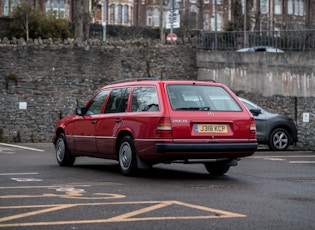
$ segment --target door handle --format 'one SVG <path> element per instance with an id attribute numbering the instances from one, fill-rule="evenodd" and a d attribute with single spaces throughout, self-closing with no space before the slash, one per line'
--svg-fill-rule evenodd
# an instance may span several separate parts
<path id="1" fill-rule="evenodd" d="M 92 124 L 96 124 L 97 122 L 97 120 L 92 120 L 91 122 Z"/>
<path id="2" fill-rule="evenodd" d="M 118 123 L 122 122 L 122 119 L 121 118 L 117 118 L 116 117 L 115 122 Z"/>

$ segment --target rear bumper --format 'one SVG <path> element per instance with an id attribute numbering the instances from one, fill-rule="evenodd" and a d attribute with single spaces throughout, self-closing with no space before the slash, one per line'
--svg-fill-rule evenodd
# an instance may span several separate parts
<path id="1" fill-rule="evenodd" d="M 187 143 L 183 144 L 173 143 L 157 143 L 156 145 L 156 149 L 157 153 L 164 153 L 173 152 L 171 153 L 191 152 L 206 153 L 204 152 L 226 153 L 239 153 L 243 152 L 248 154 L 249 153 L 254 153 L 259 145 L 256 143 L 205 143 L 201 144 Z M 239 156 L 239 154 L 236 155 Z"/>

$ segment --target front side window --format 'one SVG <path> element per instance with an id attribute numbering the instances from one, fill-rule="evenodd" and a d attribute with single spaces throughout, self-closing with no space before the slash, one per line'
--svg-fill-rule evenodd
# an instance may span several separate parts
<path id="1" fill-rule="evenodd" d="M 158 98 L 156 90 L 156 88 L 152 87 L 135 87 L 133 91 L 132 98 L 132 106 L 131 111 L 134 112 L 142 112 L 159 111 L 159 107 Z"/>
<path id="2" fill-rule="evenodd" d="M 105 100 L 109 93 L 109 90 L 106 90 L 99 93 L 99 94 L 94 97 L 94 98 L 90 103 L 87 108 L 86 115 L 91 115 L 100 114 L 101 112 L 101 110 Z"/>
<path id="3" fill-rule="evenodd" d="M 128 103 L 130 88 L 118 88 L 120 89 L 116 89 L 112 90 L 112 92 L 110 96 L 105 109 L 105 113 L 115 113 L 126 112 Z"/>
<path id="4" fill-rule="evenodd" d="M 172 109 L 178 111 L 229 111 L 238 112 L 242 110 L 238 103 L 234 99 L 223 87 L 216 86 L 202 85 L 168 85 L 167 88 L 168 95 Z"/>

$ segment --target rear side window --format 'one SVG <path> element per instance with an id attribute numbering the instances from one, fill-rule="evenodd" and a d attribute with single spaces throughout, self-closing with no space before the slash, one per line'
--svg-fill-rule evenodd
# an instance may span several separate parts
<path id="1" fill-rule="evenodd" d="M 105 109 L 105 113 L 113 113 L 126 112 L 127 108 L 129 94 L 130 92 L 130 88 L 118 88 L 120 89 L 116 89 L 112 90 L 111 94 L 108 101 Z"/>
<path id="2" fill-rule="evenodd" d="M 167 90 L 170 102 L 173 110 L 197 110 L 203 111 L 207 110 L 216 111 L 232 111 L 237 112 L 242 110 L 238 103 L 234 99 L 224 88 L 219 86 L 201 85 L 167 85 Z"/>
<path id="3" fill-rule="evenodd" d="M 134 112 L 141 112 L 159 111 L 159 107 L 158 98 L 156 90 L 156 88 L 152 87 L 135 87 L 133 91 L 132 98 L 132 106 L 131 111 Z"/>

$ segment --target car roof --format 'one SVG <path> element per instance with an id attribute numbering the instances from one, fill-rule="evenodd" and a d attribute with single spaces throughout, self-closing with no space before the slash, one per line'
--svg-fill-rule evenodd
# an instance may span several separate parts
<path id="1" fill-rule="evenodd" d="M 153 84 L 162 83 L 181 84 L 207 84 L 220 85 L 224 85 L 213 80 L 187 80 L 171 79 L 167 79 L 147 78 L 136 78 L 134 79 L 127 79 L 115 81 L 101 88 L 107 88 L 113 86 L 113 87 L 122 86 L 128 86 L 137 84 L 149 84 L 147 83 Z"/>

